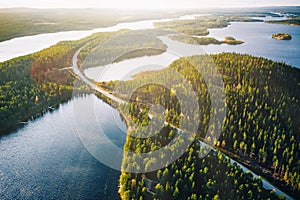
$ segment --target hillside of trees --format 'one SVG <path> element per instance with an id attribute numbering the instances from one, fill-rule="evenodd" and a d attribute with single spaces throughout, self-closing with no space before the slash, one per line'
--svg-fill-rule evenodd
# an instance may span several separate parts
<path id="1" fill-rule="evenodd" d="M 300 118 L 298 114 L 300 110 L 300 70 L 287 65 L 262 58 L 245 55 L 226 53 L 210 56 L 222 76 L 225 85 L 227 109 L 221 136 L 218 141 L 214 141 L 215 147 L 236 158 L 252 169 L 295 197 L 299 195 L 300 187 L 299 156 L 300 140 L 299 136 L 300 126 Z M 118 83 L 122 85 L 116 89 L 114 84 L 105 86 L 113 88 L 116 94 L 126 98 L 126 92 L 138 87 L 138 90 L 130 97 L 132 103 L 130 115 L 136 123 L 148 124 L 145 116 L 144 121 L 140 112 L 141 107 L 145 113 L 151 104 L 159 104 L 164 107 L 167 121 L 174 125 L 178 126 L 182 117 L 179 102 L 175 95 L 179 88 L 186 90 L 185 86 L 176 81 L 176 77 L 172 73 L 172 69 L 181 73 L 196 92 L 200 110 L 200 116 L 193 115 L 188 118 L 200 119 L 196 137 L 203 139 L 208 128 L 208 122 L 211 116 L 211 112 L 220 112 L 216 110 L 210 111 L 210 98 L 215 98 L 208 93 L 206 84 L 201 76 L 190 63 L 201 61 L 201 55 L 176 60 L 166 69 L 148 74 L 143 73 L 134 80 Z M 120 180 L 122 186 L 121 195 L 125 199 L 126 194 L 134 195 L 141 194 L 143 181 L 137 174 L 123 173 Z M 149 146 L 154 149 L 158 142 L 149 140 L 144 143 L 128 137 L 126 144 L 131 151 L 139 151 L 148 150 L 143 145 Z M 174 88 L 170 89 L 154 84 L 142 85 L 146 82 L 157 83 L 162 79 L 167 83 L 175 83 Z M 184 166 L 185 162 L 193 162 L 188 159 L 168 167 L 169 171 L 176 170 L 176 165 Z M 129 187 L 131 179 L 136 179 L 135 193 Z M 176 178 L 171 172 L 170 182 L 177 182 Z M 205 63 L 199 62 L 198 68 L 208 67 Z M 199 172 L 199 168 L 191 173 L 195 178 Z M 192 181 L 184 179 L 185 184 L 192 184 Z M 124 181 L 124 176 L 129 177 L 128 181 Z M 128 159 L 125 154 L 124 163 Z M 215 191 L 215 195 L 223 195 Z M 197 197 L 202 193 L 198 190 Z M 235 189 L 233 195 L 238 195 Z M 187 192 L 187 196 L 194 193 Z M 217 125 L 222 125 L 220 120 Z M 162 187 L 167 187 L 163 183 Z"/>

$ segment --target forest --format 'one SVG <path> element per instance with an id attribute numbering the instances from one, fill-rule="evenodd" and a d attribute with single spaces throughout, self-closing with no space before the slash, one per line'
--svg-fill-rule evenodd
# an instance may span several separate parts
<path id="1" fill-rule="evenodd" d="M 231 164 L 228 158 L 226 158 L 220 153 L 209 153 L 205 158 L 199 158 L 199 154 L 204 153 L 209 150 L 194 142 L 179 159 L 167 166 L 156 171 L 142 174 L 130 173 L 122 172 L 120 179 L 120 187 L 119 192 L 122 199 L 188 199 L 192 200 L 201 199 L 277 199 L 284 198 L 275 196 L 272 192 L 263 189 L 260 177 L 256 178 L 249 173 L 244 173 L 240 167 L 235 163 Z M 161 132 L 150 139 L 142 140 L 138 140 L 135 138 L 128 138 L 125 147 L 127 151 L 144 152 L 152 151 L 157 149 L 164 145 L 176 134 L 176 130 L 169 127 L 164 127 Z M 125 152 L 122 168 L 129 168 L 140 167 L 135 165 L 135 159 L 128 157 Z M 160 158 L 168 157 L 178 148 L 175 144 L 164 154 Z M 146 168 L 156 162 L 158 162 L 154 157 L 144 162 Z"/>
<path id="2" fill-rule="evenodd" d="M 281 63 L 253 56 L 228 53 L 223 53 L 216 55 L 211 55 L 211 59 L 216 65 L 223 79 L 225 85 L 227 110 L 223 122 L 222 132 L 218 140 L 213 142 L 215 148 L 240 161 L 254 171 L 263 176 L 283 190 L 295 197 L 299 196 L 300 187 L 299 156 L 300 140 L 299 136 L 300 120 L 298 115 L 300 107 L 299 99 L 300 95 L 300 70 Z M 161 170 L 155 171 L 141 175 L 123 172 L 120 179 L 121 188 L 120 192 L 122 199 L 129 199 L 133 198 L 148 199 L 149 195 L 153 198 L 160 199 L 176 198 L 203 199 L 219 198 L 225 196 L 230 200 L 233 194 L 237 199 L 273 198 L 271 193 L 260 188 L 258 181 L 238 170 L 234 165 L 228 163 L 227 159 L 206 157 L 199 161 L 194 155 L 200 149 L 193 144 L 181 159 Z M 198 56 L 176 59 L 167 69 L 150 73 L 143 73 L 133 80 L 119 83 L 113 83 L 105 86 L 114 89 L 115 94 L 131 99 L 128 114 L 136 124 L 147 125 L 149 120 L 147 114 L 150 105 L 159 104 L 165 107 L 166 119 L 171 125 L 179 126 L 183 114 L 176 93 L 181 90 L 186 91 L 186 86 L 180 83 L 172 73 L 173 69 L 184 76 L 196 93 L 199 104 L 200 116 L 196 112 L 188 118 L 200 119 L 196 137 L 202 141 L 209 127 L 208 121 L 211 117 L 211 112 L 219 113 L 223 110 L 212 110 L 210 99 L 215 97 L 208 93 L 207 84 L 191 63 L 199 62 L 197 67 L 202 68 L 207 67 L 207 63 L 202 61 L 206 59 Z M 146 152 L 155 150 L 165 145 L 176 132 L 165 126 L 163 134 L 154 132 L 154 136 L 144 140 L 128 136 L 125 147 L 134 152 Z M 124 153 L 123 169 L 130 167 L 141 168 L 153 165 L 160 160 L 143 160 L 144 166 L 138 166 L 130 156 Z M 208 179 L 202 178 L 205 184 L 199 183 L 199 172 L 203 178 L 203 171 L 209 170 L 213 166 L 220 166 L 214 167 L 216 175 L 210 175 Z M 145 175 L 157 183 L 152 195 L 145 188 L 146 180 Z M 156 84 L 143 85 L 144 82 L 158 83 L 162 79 L 175 86 L 169 89 Z M 231 183 L 231 193 L 222 189 L 224 182 Z M 129 91 L 134 88 L 138 88 L 131 97 L 126 97 L 125 91 Z M 146 130 L 152 135 L 152 130 L 141 128 L 136 130 L 141 133 Z M 228 176 L 217 177 L 223 174 L 241 174 L 233 175 L 232 179 Z M 239 180 L 243 182 L 242 186 L 234 186 Z M 213 127 L 222 125 L 221 119 Z M 212 186 L 212 188 L 202 190 L 201 187 Z M 254 192 L 253 185 L 257 185 Z M 161 175 L 166 171 L 166 176 Z M 134 125 L 131 131 L 135 131 Z M 117 84 L 122 84 L 116 88 Z M 204 163 L 201 167 L 199 163 Z"/>

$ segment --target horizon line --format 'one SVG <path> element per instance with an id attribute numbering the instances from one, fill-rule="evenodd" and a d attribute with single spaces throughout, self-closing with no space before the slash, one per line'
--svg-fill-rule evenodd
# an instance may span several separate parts
<path id="1" fill-rule="evenodd" d="M 141 8 L 129 8 L 131 7 L 125 8 L 105 7 L 34 7 L 20 6 L 16 6 L 0 7 L 0 11 L 2 9 L 52 9 L 50 10 L 59 9 L 81 9 L 79 10 L 88 9 L 105 9 L 124 10 L 128 9 L 131 10 L 195 10 L 200 9 L 198 10 L 205 9 L 226 9 L 245 8 L 263 8 L 282 7 L 300 7 L 300 3 L 299 5 L 275 5 L 255 6 L 240 6 L 212 7 L 203 7 L 193 8 L 189 7 L 183 8 Z"/>

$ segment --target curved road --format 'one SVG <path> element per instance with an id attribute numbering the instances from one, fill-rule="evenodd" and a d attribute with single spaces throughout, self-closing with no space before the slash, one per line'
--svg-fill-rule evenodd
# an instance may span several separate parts
<path id="1" fill-rule="evenodd" d="M 87 84 L 92 88 L 97 91 L 114 101 L 121 104 L 126 103 L 125 101 L 115 96 L 104 90 L 100 88 L 89 80 L 79 69 L 77 64 L 78 58 L 77 59 L 79 52 L 80 54 L 81 48 L 74 54 L 73 59 L 73 66 L 71 67 L 76 75 L 77 75 Z"/>
<path id="2" fill-rule="evenodd" d="M 73 59 L 73 64 L 72 68 L 75 74 L 79 76 L 82 80 L 92 88 L 97 91 L 114 101 L 121 104 L 127 103 L 127 102 L 119 98 L 100 88 L 89 80 L 79 69 L 77 63 L 78 59 L 77 57 L 81 50 L 81 48 L 74 54 Z M 263 187 L 268 190 L 274 190 L 275 194 L 280 195 L 284 195 L 287 200 L 292 200 L 294 199 L 276 187 L 274 186 L 268 181 L 264 178 L 263 177 L 261 178 Z M 243 165 L 233 159 L 232 159 L 223 153 L 221 152 L 226 158 L 229 158 L 231 163 L 235 162 L 239 166 L 240 166 L 243 171 L 246 172 L 250 172 L 253 176 L 257 178 L 259 176 Z M 200 141 L 199 139 L 198 142 L 202 145 L 208 145 Z M 216 149 L 212 148 L 213 151 L 216 152 Z"/>

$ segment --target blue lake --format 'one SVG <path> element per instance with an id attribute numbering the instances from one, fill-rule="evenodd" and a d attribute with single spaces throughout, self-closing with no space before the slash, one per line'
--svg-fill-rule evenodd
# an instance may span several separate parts
<path id="1" fill-rule="evenodd" d="M 259 22 L 232 22 L 230 26 L 220 29 L 209 29 L 210 33 L 208 37 L 214 37 L 218 39 L 223 40 L 227 36 L 232 36 L 237 39 L 245 41 L 245 43 L 240 45 L 226 45 L 228 44 L 202 46 L 203 50 L 208 53 L 233 52 L 249 54 L 257 56 L 261 56 L 269 59 L 282 62 L 281 61 L 296 67 L 300 68 L 300 26 L 293 26 L 274 24 Z M 273 39 L 271 35 L 275 33 L 288 33 L 292 35 L 292 40 L 285 41 Z"/>
<path id="2" fill-rule="evenodd" d="M 83 105 L 87 102 L 95 102 L 95 114 L 98 120 L 98 123 L 105 124 L 104 133 L 109 139 L 122 148 L 124 144 L 126 134 L 119 127 L 114 124 L 118 123 L 125 127 L 124 123 L 121 119 L 117 110 L 111 107 L 93 95 L 84 97 L 78 97 L 62 105 L 55 111 L 49 112 L 42 117 L 30 122 L 24 127 L 9 135 L 0 138 L 0 199 L 106 199 L 117 199 L 118 195 L 117 191 L 120 172 L 104 165 L 92 156 L 87 150 L 78 136 L 75 122 L 73 105 L 78 104 Z M 96 135 L 99 131 L 99 124 L 90 125 Z M 89 119 L 90 116 L 81 116 Z"/>

